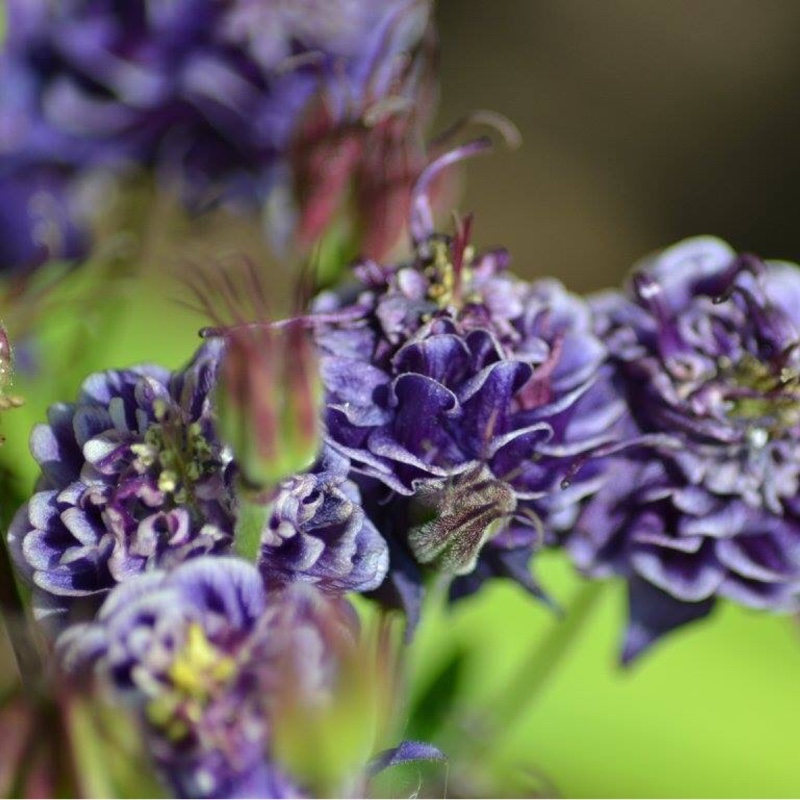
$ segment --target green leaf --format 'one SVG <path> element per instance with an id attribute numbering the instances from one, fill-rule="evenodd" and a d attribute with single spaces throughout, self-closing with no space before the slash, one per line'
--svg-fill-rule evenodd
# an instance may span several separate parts
<path id="1" fill-rule="evenodd" d="M 459 647 L 452 652 L 414 701 L 410 712 L 408 726 L 404 734 L 405 738 L 423 741 L 432 741 L 455 716 L 455 711 L 463 683 L 463 678 L 468 659 L 467 651 Z"/>

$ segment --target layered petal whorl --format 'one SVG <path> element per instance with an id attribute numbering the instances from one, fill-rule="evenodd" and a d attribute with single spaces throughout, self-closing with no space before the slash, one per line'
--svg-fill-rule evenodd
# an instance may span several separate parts
<path id="1" fill-rule="evenodd" d="M 369 591 L 378 587 L 386 575 L 389 558 L 387 543 L 363 511 L 358 486 L 348 479 L 348 461 L 327 447 L 314 470 L 291 477 L 282 483 L 277 492 L 263 536 L 258 564 L 264 578 L 271 585 L 280 585 L 298 581 L 309 582 L 328 592 Z"/>
<path id="2" fill-rule="evenodd" d="M 630 435 L 668 434 L 675 443 L 659 448 L 637 448 L 609 466 L 615 480 L 608 482 L 578 521 L 570 546 L 578 564 L 593 574 L 622 573 L 637 581 L 631 592 L 633 622 L 626 649 L 628 659 L 662 633 L 694 617 L 706 615 L 715 596 L 723 596 L 752 607 L 785 610 L 797 609 L 800 584 L 800 521 L 797 494 L 800 471 L 800 302 L 800 269 L 792 265 L 762 262 L 749 255 L 738 256 L 724 243 L 709 237 L 685 241 L 635 269 L 627 293 L 608 293 L 593 300 L 600 335 L 609 347 L 615 380 L 628 401 Z"/>
<path id="3" fill-rule="evenodd" d="M 200 554 L 226 551 L 232 541 L 235 507 L 229 476 L 230 457 L 215 435 L 209 394 L 216 369 L 219 345 L 206 345 L 186 368 L 174 373 L 152 365 L 91 375 L 83 384 L 76 403 L 51 406 L 48 424 L 36 426 L 30 447 L 42 470 L 38 492 L 18 511 L 10 527 L 9 539 L 18 569 L 39 589 L 37 604 L 41 614 L 76 612 L 81 605 L 91 610 L 113 586 L 155 566 L 168 567 Z"/>
<path id="4" fill-rule="evenodd" d="M 324 703 L 333 689 L 342 653 L 356 642 L 356 614 L 344 600 L 325 597 L 311 586 L 299 583 L 280 591 L 268 592 L 255 566 L 235 558 L 207 556 L 182 565 L 171 572 L 158 570 L 135 578 L 113 590 L 94 622 L 70 627 L 57 642 L 57 654 L 68 675 L 94 674 L 141 716 L 149 747 L 168 787 L 180 797 L 258 796 L 263 797 L 291 797 L 304 796 L 283 767 L 275 762 L 272 746 L 273 718 L 289 701 L 301 704 Z"/>
<path id="5" fill-rule="evenodd" d="M 580 499 L 595 490 L 599 478 L 591 464 L 582 465 L 597 449 L 613 440 L 613 428 L 623 406 L 603 377 L 604 347 L 594 333 L 587 304 L 550 279 L 526 283 L 504 272 L 509 257 L 503 250 L 477 256 L 461 242 L 436 235 L 418 246 L 415 261 L 392 269 L 369 262 L 356 269 L 360 285 L 348 297 L 329 293 L 318 298 L 316 330 L 327 397 L 327 438 L 330 446 L 349 458 L 374 522 L 401 550 L 411 543 L 417 564 L 438 561 L 446 551 L 450 571 L 460 576 L 470 573 L 495 549 L 532 551 L 544 537 L 575 519 Z M 475 500 L 470 516 L 449 514 L 454 525 L 475 544 L 471 547 L 421 541 L 433 527 L 408 535 L 421 516 L 442 516 L 448 504 L 445 495 L 487 493 Z M 436 537 L 460 536 L 438 524 Z M 397 572 L 398 554 L 391 567 Z"/>

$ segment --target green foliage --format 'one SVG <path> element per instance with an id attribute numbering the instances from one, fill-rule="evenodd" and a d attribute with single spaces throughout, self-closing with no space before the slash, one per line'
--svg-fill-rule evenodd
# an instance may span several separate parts
<path id="1" fill-rule="evenodd" d="M 411 707 L 406 735 L 410 739 L 425 741 L 436 741 L 436 735 L 442 732 L 451 722 L 458 710 L 458 703 L 463 700 L 464 679 L 468 660 L 468 651 L 460 645 L 451 653 L 428 681 L 419 691 Z"/>

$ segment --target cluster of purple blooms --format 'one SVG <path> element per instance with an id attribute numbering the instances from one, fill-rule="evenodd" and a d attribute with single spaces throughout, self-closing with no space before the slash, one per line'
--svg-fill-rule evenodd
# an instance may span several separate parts
<path id="1" fill-rule="evenodd" d="M 549 278 L 525 282 L 508 273 L 504 251 L 474 252 L 466 223 L 451 237 L 429 231 L 416 241 L 414 258 L 395 267 L 361 262 L 352 285 L 320 295 L 305 322 L 313 328 L 324 389 L 324 440 L 314 467 L 285 480 L 271 493 L 255 565 L 234 557 L 239 503 L 236 459 L 217 433 L 213 400 L 225 351 L 224 337 L 204 345 L 188 366 L 174 373 L 150 366 L 91 376 L 72 405 L 56 405 L 31 439 L 42 473 L 36 494 L 15 516 L 8 535 L 18 568 L 35 585 L 36 609 L 56 635 L 68 669 L 90 663 L 142 712 L 158 764 L 183 796 L 251 792 L 256 785 L 271 795 L 303 792 L 269 755 L 271 693 L 251 688 L 278 683 L 280 654 L 308 647 L 316 656 L 298 666 L 315 692 L 329 691 L 339 649 L 325 646 L 328 626 L 316 612 L 335 601 L 355 640 L 357 630 L 341 611 L 345 592 L 366 593 L 388 608 L 401 608 L 414 629 L 428 573 L 449 576 L 452 599 L 473 592 L 490 577 L 510 577 L 540 596 L 528 562 L 543 547 L 566 547 L 587 576 L 623 575 L 630 586 L 630 617 L 622 659 L 631 660 L 661 635 L 709 612 L 718 596 L 774 611 L 797 610 L 800 582 L 800 511 L 796 501 L 800 442 L 800 271 L 793 265 L 764 263 L 711 238 L 686 241 L 635 269 L 628 290 L 580 299 Z"/>
<path id="2" fill-rule="evenodd" d="M 412 623 L 417 619 L 423 584 L 421 570 L 432 567 L 452 575 L 451 597 L 471 593 L 489 576 L 511 577 L 536 593 L 527 562 L 541 546 L 565 547 L 587 576 L 623 575 L 629 583 L 630 617 L 621 655 L 626 663 L 668 631 L 706 615 L 721 596 L 751 607 L 790 612 L 800 609 L 800 528 L 796 522 L 800 447 L 800 273 L 795 265 L 766 263 L 710 238 L 688 240 L 636 267 L 627 292 L 610 291 L 583 301 L 550 279 L 526 283 L 506 274 L 503 251 L 476 256 L 460 234 L 450 240 L 431 234 L 418 244 L 415 262 L 389 269 L 368 262 L 356 270 L 359 284 L 345 303 L 336 294 L 320 297 L 318 335 L 327 390 L 326 425 L 329 444 L 347 456 L 369 513 L 389 540 L 393 559 L 379 599 L 405 609 Z"/>
<path id="3" fill-rule="evenodd" d="M 7 35 L 0 62 L 0 271 L 24 271 L 52 258 L 71 259 L 87 253 L 94 206 L 104 178 L 152 169 L 176 188 L 189 208 L 200 210 L 221 203 L 260 208 L 272 195 L 284 197 L 274 204 L 286 206 L 297 188 L 291 154 L 312 136 L 340 137 L 352 128 L 370 127 L 391 111 L 412 104 L 425 70 L 418 64 L 428 32 L 429 0 L 377 0 L 369 3 L 346 0 L 182 0 L 166 3 L 106 0 L 8 0 Z M 289 209 L 276 226 L 292 225 Z"/>
<path id="4" fill-rule="evenodd" d="M 173 373 L 152 365 L 91 375 L 83 384 L 76 403 L 52 406 L 48 423 L 35 428 L 30 447 L 42 470 L 36 493 L 15 515 L 7 536 L 19 572 L 33 584 L 33 611 L 63 653 L 63 667 L 78 675 L 91 665 L 143 714 L 153 755 L 167 782 L 180 796 L 299 796 L 305 792 L 270 759 L 270 700 L 284 691 L 288 674 L 308 690 L 296 702 L 324 704 L 336 683 L 337 667 L 343 657 L 339 633 L 330 644 L 328 628 L 347 627 L 346 649 L 352 650 L 358 639 L 354 613 L 342 596 L 345 592 L 374 590 L 387 574 L 388 545 L 362 511 L 357 487 L 347 478 L 347 461 L 326 448 L 310 471 L 286 479 L 274 492 L 256 564 L 232 557 L 237 514 L 236 465 L 227 446 L 217 438 L 212 399 L 224 345 L 219 341 L 205 344 L 186 367 Z M 430 757 L 432 751 L 404 744 L 405 755 Z"/>
<path id="5" fill-rule="evenodd" d="M 15 566 L 32 587 L 33 608 L 67 676 L 91 675 L 133 708 L 164 783 L 179 796 L 306 796 L 317 788 L 281 757 L 280 734 L 292 707 L 325 711 L 361 651 L 359 623 L 347 594 L 366 594 L 386 612 L 401 611 L 412 635 L 431 577 L 446 583 L 453 602 L 493 579 L 511 579 L 540 600 L 549 598 L 531 571 L 540 550 L 566 550 L 588 580 L 620 575 L 629 587 L 629 617 L 621 658 L 630 662 L 661 636 L 709 613 L 719 598 L 773 611 L 800 611 L 800 268 L 737 254 L 720 241 L 704 237 L 684 242 L 635 267 L 627 288 L 584 299 L 551 278 L 525 281 L 511 274 L 506 250 L 477 251 L 471 242 L 471 217 L 457 222 L 453 235 L 440 234 L 429 218 L 428 193 L 442 167 L 483 147 L 478 141 L 431 164 L 410 193 L 412 253 L 398 263 L 363 257 L 348 282 L 316 296 L 309 311 L 290 323 L 311 335 L 323 400 L 317 405 L 311 380 L 278 387 L 270 353 L 237 348 L 235 330 L 265 330 L 270 323 L 246 320 L 214 331 L 185 367 L 172 371 L 151 364 L 90 375 L 73 403 L 56 403 L 31 436 L 31 450 L 42 471 L 32 496 L 16 513 L 6 534 Z M 0 270 L 25 270 L 48 258 L 79 256 L 90 242 L 80 212 L 81 184 L 98 170 L 168 169 L 190 207 L 228 200 L 262 203 L 289 180 L 310 210 L 295 232 L 314 231 L 330 222 L 334 197 L 366 146 L 353 130 L 379 126 L 420 87 L 424 71 L 419 62 L 431 10 L 424 0 L 293 0 L 178 0 L 170 3 L 9 0 L 9 41 L 0 59 Z M 314 455 L 277 483 L 253 478 L 274 474 L 282 423 L 294 400 L 316 417 L 310 425 Z M 377 758 L 371 769 L 440 754 L 427 744 L 407 742 Z M 360 793 L 370 769 L 365 762 L 336 791 Z M 302 373 L 310 364 L 297 353 L 289 368 Z M 380 130 L 389 143 L 404 132 L 392 125 Z M 242 545 L 256 525 L 256 547 Z"/>

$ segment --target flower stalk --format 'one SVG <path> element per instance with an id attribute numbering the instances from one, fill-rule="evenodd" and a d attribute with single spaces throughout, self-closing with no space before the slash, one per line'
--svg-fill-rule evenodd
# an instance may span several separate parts
<path id="1" fill-rule="evenodd" d="M 240 486 L 238 493 L 238 511 L 237 520 L 234 532 L 234 546 L 238 555 L 251 562 L 255 562 L 260 551 L 262 535 L 270 516 L 272 504 L 259 499 L 250 492 L 246 491 Z"/>
<path id="2" fill-rule="evenodd" d="M 588 580 L 583 582 L 576 591 L 564 616 L 556 621 L 543 641 L 538 641 L 524 657 L 520 665 L 510 679 L 503 684 L 503 690 L 492 697 L 488 705 L 489 729 L 507 733 L 528 713 L 545 691 L 549 683 L 577 643 L 596 608 L 605 587 L 605 582 Z"/>

